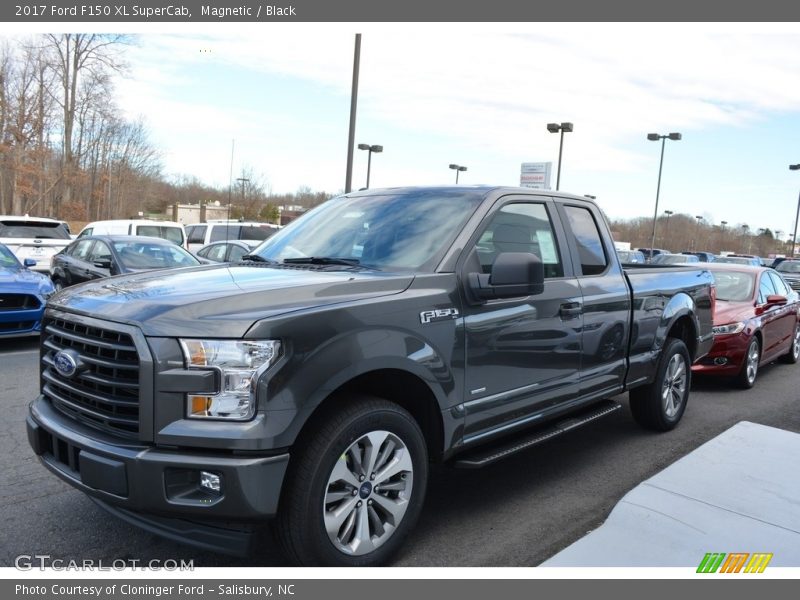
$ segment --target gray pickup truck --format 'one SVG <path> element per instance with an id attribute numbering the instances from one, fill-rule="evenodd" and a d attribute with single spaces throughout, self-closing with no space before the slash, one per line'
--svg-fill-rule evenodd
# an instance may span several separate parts
<path id="1" fill-rule="evenodd" d="M 705 269 L 686 267 L 621 269 L 603 214 L 593 201 L 560 193 L 497 187 L 444 187 L 371 190 L 333 198 L 274 235 L 240 263 L 120 276 L 69 288 L 51 298 L 44 317 L 41 347 L 41 393 L 31 404 L 27 423 L 30 445 L 47 468 L 118 517 L 170 538 L 242 555 L 249 550 L 261 523 L 273 518 L 280 543 L 293 562 L 306 565 L 372 565 L 385 563 L 413 528 L 422 508 L 431 461 L 466 468 L 482 467 L 621 408 L 612 398 L 627 391 L 633 419 L 646 428 L 663 432 L 678 425 L 688 402 L 692 362 L 706 354 L 712 343 L 713 279 Z"/>

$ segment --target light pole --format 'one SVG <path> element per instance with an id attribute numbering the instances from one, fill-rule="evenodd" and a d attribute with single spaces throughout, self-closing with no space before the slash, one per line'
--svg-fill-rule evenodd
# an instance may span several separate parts
<path id="1" fill-rule="evenodd" d="M 455 170 L 456 172 L 456 178 L 455 183 L 458 184 L 459 176 L 459 172 L 467 171 L 467 167 L 465 166 L 460 165 L 456 164 L 451 164 L 450 163 L 449 168 Z"/>
<path id="2" fill-rule="evenodd" d="M 573 123 L 567 122 L 562 122 L 560 125 L 556 123 L 547 123 L 547 130 L 551 133 L 561 133 L 560 138 L 557 173 L 557 179 L 556 190 L 558 191 L 560 187 L 560 176 L 562 157 L 564 133 L 567 132 L 572 132 L 574 128 Z"/>
<path id="3" fill-rule="evenodd" d="M 721 238 L 719 251 L 721 252 L 722 250 L 723 245 L 725 242 L 725 226 L 726 226 L 728 222 L 726 221 L 721 221 Z"/>
<path id="4" fill-rule="evenodd" d="M 795 253 L 796 244 L 797 238 L 797 232 L 798 220 L 800 217 L 800 194 L 798 197 L 798 202 L 793 236 L 792 241 L 791 257 L 794 257 Z M 789 170 L 800 170 L 800 164 L 789 165 Z"/>
<path id="5" fill-rule="evenodd" d="M 669 220 L 671 215 L 675 212 L 670 210 L 665 210 L 664 213 L 665 214 L 667 219 L 665 229 L 665 240 L 664 245 L 665 247 L 667 242 L 668 238 L 669 228 Z"/>
<path id="6" fill-rule="evenodd" d="M 660 185 L 662 173 L 665 143 L 666 139 L 677 141 L 682 139 L 681 133 L 670 133 L 666 135 L 661 135 L 657 133 L 647 133 L 647 140 L 654 141 L 662 140 L 656 197 L 653 224 L 651 248 L 650 249 L 650 259 L 652 259 L 652 252 L 655 245 L 657 215 L 658 211 L 658 206 L 660 191 Z"/>
<path id="7" fill-rule="evenodd" d="M 704 218 L 700 215 L 696 215 L 695 217 L 697 220 L 697 234 L 692 244 L 693 250 L 694 250 L 698 249 L 696 247 L 697 239 L 699 239 L 700 233 L 700 224 L 703 219 Z"/>
<path id="8" fill-rule="evenodd" d="M 368 166 L 366 184 L 366 188 L 369 189 L 370 180 L 371 160 L 371 153 L 379 153 L 383 151 L 383 146 L 379 145 L 358 144 L 358 150 L 368 150 Z"/>

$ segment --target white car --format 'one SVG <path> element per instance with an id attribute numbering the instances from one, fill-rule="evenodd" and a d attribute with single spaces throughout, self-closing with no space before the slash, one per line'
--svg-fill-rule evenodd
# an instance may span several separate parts
<path id="1" fill-rule="evenodd" d="M 32 266 L 32 270 L 49 274 L 51 258 L 66 247 L 72 240 L 62 221 L 47 218 L 24 216 L 0 216 L 0 242 L 8 247 L 23 264 L 26 259 L 36 260 L 36 265 Z"/>
<path id="2" fill-rule="evenodd" d="M 93 222 L 86 225 L 77 236 L 78 238 L 91 235 L 125 235 L 155 237 L 167 240 L 187 249 L 186 234 L 182 224 L 171 221 L 140 219 L 121 219 L 119 220 L 108 220 Z"/>
<path id="3" fill-rule="evenodd" d="M 195 253 L 204 246 L 210 243 L 219 241 L 238 240 L 258 245 L 280 229 L 278 225 L 266 223 L 217 220 L 211 220 L 206 223 L 186 225 L 185 227 L 188 240 L 188 248 L 191 252 Z"/>

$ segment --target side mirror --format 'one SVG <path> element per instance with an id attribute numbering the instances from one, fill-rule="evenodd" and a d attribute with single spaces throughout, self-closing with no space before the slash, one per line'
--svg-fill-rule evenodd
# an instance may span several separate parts
<path id="1" fill-rule="evenodd" d="M 112 261 L 109 259 L 99 259 L 101 260 L 97 260 L 93 263 L 95 267 L 103 269 L 108 269 L 110 270 L 112 265 Z"/>
<path id="2" fill-rule="evenodd" d="M 37 261 L 31 258 L 25 258 L 23 262 L 24 267 L 28 268 L 31 267 L 35 266 L 37 263 Z"/>
<path id="3" fill-rule="evenodd" d="M 469 274 L 469 288 L 475 296 L 482 300 L 519 297 L 542 294 L 544 287 L 544 268 L 540 259 L 532 253 L 516 252 L 505 252 L 499 254 L 494 261 L 490 274 L 474 273 Z"/>
<path id="4" fill-rule="evenodd" d="M 766 304 L 769 306 L 779 306 L 787 304 L 787 297 L 780 295 L 768 295 L 766 299 Z"/>

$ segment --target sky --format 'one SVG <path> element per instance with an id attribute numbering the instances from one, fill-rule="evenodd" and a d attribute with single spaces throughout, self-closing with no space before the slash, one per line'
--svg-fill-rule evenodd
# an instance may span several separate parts
<path id="1" fill-rule="evenodd" d="M 292 192 L 303 186 L 335 193 L 344 189 L 355 32 L 362 33 L 356 143 L 381 144 L 385 151 L 372 156 L 371 187 L 452 184 L 456 176 L 449 163 L 468 166 L 458 179 L 463 184 L 519 185 L 520 163 L 552 161 L 554 188 L 560 136 L 547 132 L 547 122 L 574 122 L 574 131 L 564 136 L 560 190 L 593 195 L 610 218 L 653 217 L 661 143 L 647 140 L 647 133 L 681 132 L 683 140 L 666 142 L 658 211 L 702 215 L 708 223 L 748 224 L 752 232 L 761 227 L 792 234 L 800 189 L 800 171 L 789 171 L 789 164 L 800 163 L 800 24 L 551 23 L 509 24 L 217 24 L 103 25 L 101 30 L 136 34 L 125 52 L 130 72 L 116 82 L 117 102 L 130 118 L 144 120 L 154 145 L 161 150 L 165 175 L 195 177 L 206 183 L 225 187 L 245 169 L 253 171 L 274 193 Z M 354 151 L 353 188 L 366 185 L 367 152 Z M 32 33 L 59 31 L 44 24 L 28 24 Z M 97 25 L 70 25 L 73 31 L 97 30 Z"/>

